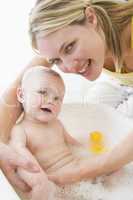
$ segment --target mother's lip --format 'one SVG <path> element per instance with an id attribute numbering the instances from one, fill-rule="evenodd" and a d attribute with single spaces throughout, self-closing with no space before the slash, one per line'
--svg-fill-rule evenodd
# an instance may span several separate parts
<path id="1" fill-rule="evenodd" d="M 87 66 L 85 66 L 79 71 L 77 72 L 81 74 L 84 73 L 86 70 Z"/>
<path id="2" fill-rule="evenodd" d="M 87 65 L 86 63 L 84 67 L 83 65 L 83 68 L 79 71 L 78 72 L 79 74 L 83 75 L 87 72 L 85 71 L 88 71 L 88 68 L 91 62 L 91 59 L 88 59 Z"/>

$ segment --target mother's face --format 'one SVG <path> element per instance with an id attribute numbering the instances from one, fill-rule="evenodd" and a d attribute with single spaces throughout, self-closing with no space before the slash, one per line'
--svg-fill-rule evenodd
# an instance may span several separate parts
<path id="1" fill-rule="evenodd" d="M 43 37 L 37 37 L 37 47 L 41 55 L 43 55 L 50 63 L 55 64 L 63 71 L 67 73 L 76 73 L 81 75 L 87 79 L 90 80 L 94 80 L 98 78 L 101 73 L 103 65 L 104 65 L 105 49 L 105 44 L 104 39 L 93 24 L 87 24 L 89 23 L 82 25 L 74 25 L 68 26 L 48 35 Z"/>

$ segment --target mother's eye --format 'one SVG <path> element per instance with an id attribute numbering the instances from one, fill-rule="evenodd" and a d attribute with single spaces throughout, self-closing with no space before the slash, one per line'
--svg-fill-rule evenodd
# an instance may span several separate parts
<path id="1" fill-rule="evenodd" d="M 54 64 L 60 64 L 61 63 L 61 59 L 57 58 L 55 59 L 50 59 L 48 62 L 53 65 Z"/>
<path id="2" fill-rule="evenodd" d="M 69 53 L 73 50 L 75 43 L 75 41 L 72 42 L 65 47 L 65 53 Z"/>

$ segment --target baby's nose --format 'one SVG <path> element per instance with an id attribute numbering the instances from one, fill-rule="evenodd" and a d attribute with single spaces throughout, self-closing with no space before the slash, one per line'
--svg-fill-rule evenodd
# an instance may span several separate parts
<path id="1" fill-rule="evenodd" d="M 46 97 L 45 102 L 49 104 L 53 104 L 54 102 L 54 96 L 47 96 L 47 99 Z"/>

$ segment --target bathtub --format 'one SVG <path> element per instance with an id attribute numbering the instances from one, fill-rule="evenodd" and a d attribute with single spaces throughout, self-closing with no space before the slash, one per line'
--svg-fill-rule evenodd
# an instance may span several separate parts
<path id="1" fill-rule="evenodd" d="M 124 138 L 126 134 L 133 130 L 133 121 L 129 119 L 124 117 L 111 108 L 102 105 L 90 104 L 66 104 L 62 106 L 62 110 L 59 117 L 62 122 L 69 133 L 70 134 L 82 143 L 87 147 L 88 145 L 88 140 L 90 132 L 95 131 L 100 131 L 105 135 L 106 139 L 106 144 L 110 149 Z M 87 197 L 87 200 L 99 200 L 97 199 L 106 200 L 119 200 L 117 199 L 125 200 L 125 199 L 129 200 L 133 200 L 132 187 L 133 189 L 133 183 L 132 179 L 133 175 L 133 167 L 131 163 L 124 167 L 124 173 L 123 171 L 118 175 L 114 176 L 113 181 L 113 185 L 109 186 L 109 187 L 103 183 L 100 178 L 94 183 L 90 182 L 88 186 L 89 190 L 90 197 Z M 0 172 L 0 190 L 2 199 L 7 200 L 20 200 L 15 192 L 6 179 L 2 172 Z M 88 149 L 88 156 L 93 156 L 89 151 Z M 79 199 L 82 200 L 84 199 Z"/>
<path id="2" fill-rule="evenodd" d="M 85 145 L 88 149 L 88 156 L 97 156 L 89 151 L 89 147 L 88 143 L 89 139 L 89 134 L 93 131 L 98 131 L 102 132 L 106 139 L 106 145 L 108 149 L 112 148 L 124 138 L 129 132 L 133 131 L 133 119 L 130 119 L 123 116 L 110 107 L 105 105 L 89 104 L 71 104 L 69 105 L 65 105 L 62 107 L 62 111 L 60 115 L 60 119 L 61 119 L 68 132 L 73 136 L 81 143 Z M 75 186 L 75 193 L 79 191 L 79 190 L 83 190 L 85 195 L 78 199 L 78 195 L 74 198 L 72 200 L 112 200 L 133 200 L 133 191 L 132 193 L 133 185 L 133 162 L 124 167 L 114 174 L 97 178 L 94 182 L 92 181 L 88 181 L 88 184 L 81 184 L 81 187 L 77 186 L 77 189 Z"/>

